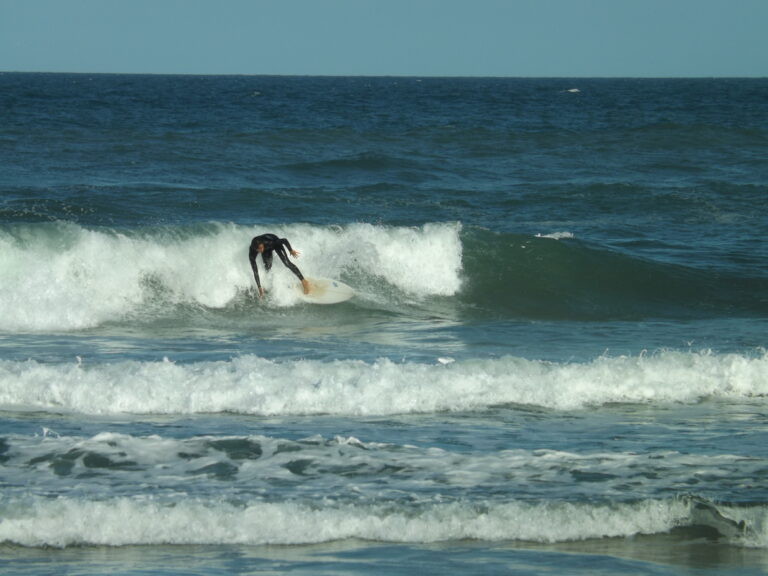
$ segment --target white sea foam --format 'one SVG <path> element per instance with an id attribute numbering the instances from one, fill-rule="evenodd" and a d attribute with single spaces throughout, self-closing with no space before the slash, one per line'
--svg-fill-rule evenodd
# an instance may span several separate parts
<path id="1" fill-rule="evenodd" d="M 28 546 L 179 544 L 306 544 L 355 538 L 374 541 L 423 543 L 467 539 L 551 542 L 660 533 L 687 522 L 691 506 L 682 500 L 656 501 L 608 505 L 560 502 L 452 503 L 401 507 L 396 504 L 372 504 L 338 505 L 330 501 L 320 501 L 311 505 L 291 502 L 275 503 L 254 502 L 242 505 L 185 498 L 175 502 L 164 502 L 151 497 L 110 499 L 103 501 L 85 501 L 71 498 L 45 499 L 31 497 L 1 503 L 0 541 Z"/>
<path id="2" fill-rule="evenodd" d="M 736 545 L 766 548 L 766 505 L 730 506 L 691 496 L 655 499 L 648 494 L 669 492 L 669 486 L 688 486 L 694 478 L 698 489 L 708 491 L 704 477 L 724 475 L 747 482 L 765 466 L 764 461 L 725 454 L 694 454 L 670 451 L 574 453 L 548 450 L 507 450 L 483 454 L 424 447 L 366 442 L 354 437 L 285 439 L 262 436 L 173 438 L 104 432 L 91 437 L 6 435 L 4 452 L 7 485 L 0 500 L 0 541 L 30 546 L 166 544 L 302 544 L 349 539 L 420 543 L 467 539 L 554 542 L 665 533 L 675 527 L 708 526 Z M 479 486 L 511 486 L 528 486 L 525 500 L 495 497 L 472 490 Z M 574 471 L 606 476 L 600 483 L 574 481 Z M 628 482 L 641 498 L 627 501 Z M 559 484 L 561 497 L 551 497 Z M 393 470 L 408 471 L 393 478 Z M 67 494 L 53 499 L 46 494 Z M 534 487 L 542 486 L 540 498 Z"/>
<path id="3" fill-rule="evenodd" d="M 213 308 L 226 307 L 242 291 L 255 285 L 248 259 L 248 245 L 253 236 L 267 230 L 231 225 L 212 225 L 194 232 L 181 229 L 164 229 L 129 235 L 106 230 L 91 230 L 72 224 L 59 224 L 0 233 L 0 330 L 17 331 L 69 330 L 87 328 L 122 319 L 156 301 L 166 304 L 188 303 Z M 340 277 L 349 272 L 380 278 L 384 283 L 417 297 L 432 295 L 453 295 L 459 290 L 462 252 L 459 224 L 427 224 L 417 229 L 353 224 L 337 228 L 296 225 L 271 227 L 270 231 L 289 239 L 302 256 L 297 262 L 305 275 Z M 261 277 L 266 289 L 276 295 L 271 305 L 288 306 L 296 302 L 284 288 L 296 279 L 276 259 L 272 274 L 266 275 L 259 259 Z"/>
<path id="4" fill-rule="evenodd" d="M 574 238 L 574 234 L 570 232 L 566 231 L 558 231 L 554 232 L 545 234 L 537 233 L 535 237 L 542 238 L 547 238 L 557 240 L 566 239 L 570 239 Z"/>
<path id="5" fill-rule="evenodd" d="M 726 476 L 733 485 L 748 484 L 765 469 L 767 459 L 733 454 L 707 454 L 658 450 L 647 453 L 602 451 L 576 453 L 543 449 L 533 450 L 511 449 L 488 453 L 473 453 L 430 446 L 401 445 L 370 442 L 347 436 L 327 438 L 318 435 L 298 440 L 260 436 L 198 436 L 182 439 L 157 436 L 134 436 L 106 431 L 89 438 L 61 436 L 48 432 L 43 436 L 8 435 L 4 439 L 4 496 L 10 498 L 29 494 L 31 486 L 36 493 L 66 493 L 70 496 L 85 495 L 92 500 L 102 493 L 109 497 L 141 494 L 144 486 L 152 485 L 152 495 L 176 494 L 182 486 L 190 495 L 209 494 L 224 495 L 267 494 L 276 499 L 299 484 L 303 498 L 321 499 L 332 493 L 337 502 L 389 499 L 399 501 L 404 493 L 422 501 L 472 494 L 481 498 L 501 486 L 508 486 L 512 494 L 523 488 L 527 498 L 557 500 L 565 498 L 580 501 L 626 498 L 628 485 L 636 495 L 645 497 L 669 493 L 670 487 L 694 486 L 703 493 L 717 490 Z M 91 478 L 84 486 L 82 478 Z"/>
<path id="6" fill-rule="evenodd" d="M 0 543 L 11 543 L 25 546 L 126 545 L 196 544 L 295 545 L 354 539 L 384 542 L 429 543 L 469 539 L 492 541 L 522 541 L 547 543 L 665 533 L 676 527 L 701 524 L 702 517 L 693 499 L 645 500 L 633 503 L 509 502 L 458 502 L 400 506 L 395 503 L 340 505 L 330 500 L 321 500 L 311 504 L 296 502 L 265 502 L 235 503 L 188 498 L 166 501 L 149 496 L 113 498 L 99 501 L 70 498 L 47 499 L 35 497 L 8 499 L 0 503 Z M 725 536 L 732 544 L 763 548 L 767 545 L 763 520 L 768 512 L 764 506 L 746 509 L 721 507 L 726 513 L 758 521 L 751 525 L 726 518 L 711 504 L 711 517 L 704 518 L 704 525 L 722 529 L 722 523 L 744 526 Z"/>
<path id="7" fill-rule="evenodd" d="M 688 403 L 707 398 L 743 399 L 768 396 L 768 353 L 753 357 L 736 354 L 665 352 L 650 356 L 626 357 L 601 357 L 589 363 L 553 363 L 513 357 L 463 360 L 448 364 L 397 362 L 385 358 L 372 362 L 349 360 L 324 361 L 312 360 L 275 361 L 250 355 L 226 361 L 177 364 L 170 361 L 154 362 L 130 361 L 92 365 L 84 363 L 48 364 L 35 361 L 0 361 L 0 405 L 14 409 L 61 410 L 97 414 L 124 413 L 194 413 L 235 412 L 269 415 L 312 414 L 362 415 L 477 410 L 495 405 L 518 404 L 566 410 L 613 403 Z"/>

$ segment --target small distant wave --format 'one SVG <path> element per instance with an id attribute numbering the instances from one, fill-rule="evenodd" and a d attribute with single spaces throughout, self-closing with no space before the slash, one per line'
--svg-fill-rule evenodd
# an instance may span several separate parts
<path id="1" fill-rule="evenodd" d="M 740 400 L 768 397 L 768 354 L 750 356 L 734 354 L 662 352 L 654 355 L 631 357 L 601 357 L 587 363 L 554 363 L 510 357 L 428 364 L 381 359 L 371 363 L 354 360 L 319 361 L 313 360 L 275 361 L 250 355 L 227 361 L 178 364 L 168 360 L 157 362 L 130 361 L 89 366 L 85 363 L 48 364 L 31 361 L 0 361 L 0 406 L 13 410 L 66 411 L 93 414 L 186 414 L 226 412 L 265 415 L 378 415 L 483 410 L 493 406 L 512 404 L 559 410 L 571 410 L 616 403 L 660 404 L 697 402 L 709 398 Z"/>
<path id="2" fill-rule="evenodd" d="M 341 158 L 336 157 L 326 160 L 292 164 L 288 167 L 295 171 L 316 174 L 332 174 L 338 178 L 339 171 L 351 173 L 358 172 L 366 173 L 389 170 L 419 170 L 419 166 L 414 160 L 375 153 L 361 153 Z"/>
<path id="3" fill-rule="evenodd" d="M 544 234 L 539 233 L 535 235 L 538 238 L 546 238 L 558 240 L 563 239 L 570 239 L 574 238 L 573 233 L 565 231 L 561 231 L 559 232 L 555 232 Z"/>

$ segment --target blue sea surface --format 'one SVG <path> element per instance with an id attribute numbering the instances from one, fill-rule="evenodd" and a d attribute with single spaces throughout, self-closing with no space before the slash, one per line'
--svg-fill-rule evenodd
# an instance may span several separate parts
<path id="1" fill-rule="evenodd" d="M 768 79 L 558 79 L 84 75 L 0 73 L 0 553 L 3 574 L 317 574 L 511 573 L 531 574 L 766 574 L 768 564 Z M 356 289 L 351 301 L 324 307 L 302 301 L 295 276 L 276 259 L 269 273 L 257 259 L 266 296 L 259 300 L 248 257 L 250 239 L 265 232 L 287 238 L 300 255 L 294 262 L 305 276 L 335 278 Z"/>

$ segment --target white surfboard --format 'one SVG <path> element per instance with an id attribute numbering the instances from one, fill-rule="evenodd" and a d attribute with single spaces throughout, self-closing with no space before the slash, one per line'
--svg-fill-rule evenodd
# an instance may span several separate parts
<path id="1" fill-rule="evenodd" d="M 309 294 L 303 294 L 303 289 L 301 284 L 296 284 L 296 289 L 299 293 L 302 300 L 309 303 L 320 304 L 333 304 L 349 300 L 354 294 L 354 289 L 347 285 L 339 281 L 325 278 L 312 278 L 306 277 L 310 286 Z"/>

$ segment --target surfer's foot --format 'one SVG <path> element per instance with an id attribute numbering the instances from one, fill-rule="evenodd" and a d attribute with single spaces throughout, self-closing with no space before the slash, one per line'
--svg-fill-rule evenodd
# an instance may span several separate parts
<path id="1" fill-rule="evenodd" d="M 309 283 L 307 279 L 302 279 L 301 281 L 302 283 L 304 294 L 309 294 L 310 288 L 310 287 Z"/>

